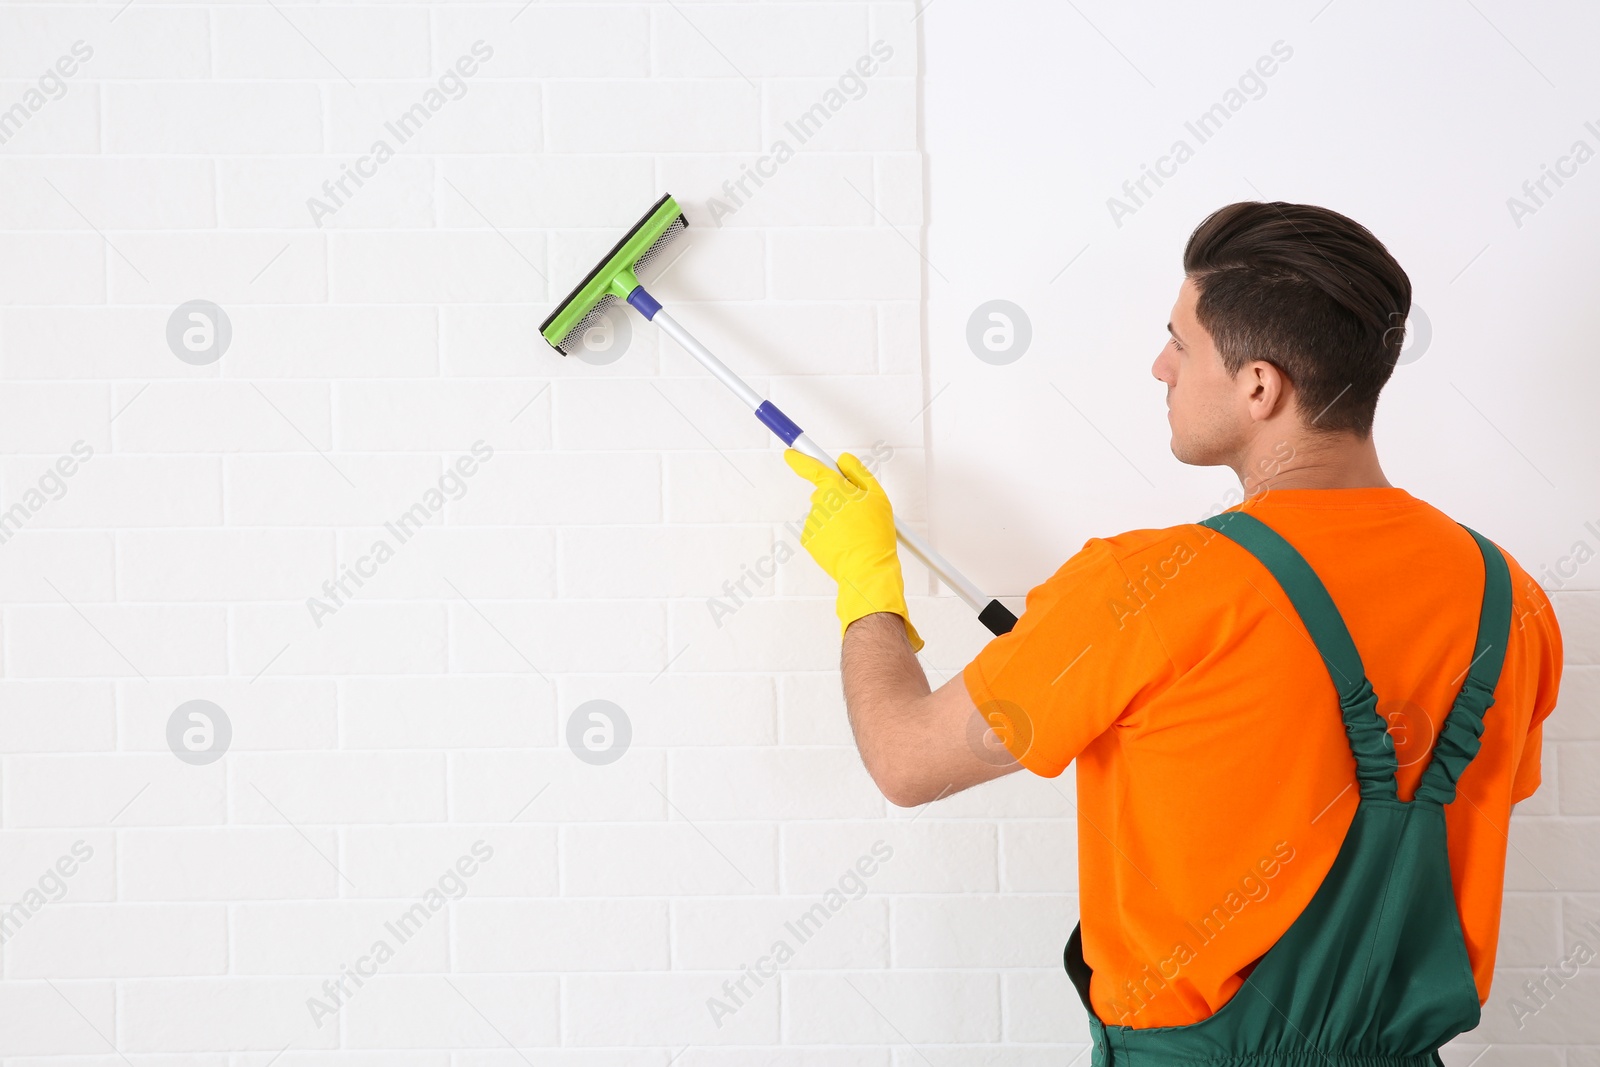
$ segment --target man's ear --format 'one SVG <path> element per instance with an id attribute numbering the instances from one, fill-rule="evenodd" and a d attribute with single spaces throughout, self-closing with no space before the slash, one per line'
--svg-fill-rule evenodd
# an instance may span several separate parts
<path id="1" fill-rule="evenodd" d="M 1253 421 L 1266 421 L 1281 411 L 1290 399 L 1290 383 L 1280 369 L 1267 361 L 1256 360 L 1241 368 L 1240 377 L 1244 379 L 1250 414 Z"/>

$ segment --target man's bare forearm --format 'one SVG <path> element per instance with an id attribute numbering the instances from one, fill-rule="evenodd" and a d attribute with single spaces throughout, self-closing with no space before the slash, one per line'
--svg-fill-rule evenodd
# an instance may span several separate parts
<path id="1" fill-rule="evenodd" d="M 959 673 L 933 691 L 906 637 L 904 621 L 896 614 L 876 613 L 857 620 L 846 629 L 843 642 L 842 673 L 848 715 L 864 764 L 883 795 L 898 807 L 915 807 L 1020 769 L 1020 764 L 1012 757 L 979 714 Z"/>
<path id="2" fill-rule="evenodd" d="M 931 690 L 925 674 L 908 641 L 903 620 L 893 613 L 877 613 L 860 618 L 848 627 L 843 638 L 841 671 L 847 712 L 858 749 L 867 768 L 880 789 L 890 800 L 899 803 L 901 786 L 893 773 L 906 738 L 916 732 L 916 706 Z"/>

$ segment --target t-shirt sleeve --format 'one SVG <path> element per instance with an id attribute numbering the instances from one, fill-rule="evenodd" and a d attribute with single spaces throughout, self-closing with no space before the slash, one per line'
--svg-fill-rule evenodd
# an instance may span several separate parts
<path id="1" fill-rule="evenodd" d="M 1529 729 L 1512 784 L 1512 803 L 1517 803 L 1533 795 L 1542 782 L 1542 758 L 1543 722 L 1555 708 L 1561 679 L 1564 654 L 1562 637 L 1554 611 L 1543 588 L 1519 569 L 1517 576 L 1522 588 L 1513 596 L 1513 632 L 1521 627 L 1528 652 L 1530 667 L 1536 678 L 1536 688 Z"/>
<path id="2" fill-rule="evenodd" d="M 1527 799 L 1534 794 L 1542 783 L 1542 764 L 1543 730 L 1542 723 L 1531 729 L 1525 741 L 1523 753 L 1515 774 L 1512 785 L 1511 803 L 1515 804 Z"/>
<path id="3" fill-rule="evenodd" d="M 1141 691 L 1173 675 L 1172 662 L 1144 611 L 1139 610 L 1130 580 L 1105 539 L 1091 539 L 1051 577 L 1028 593 L 1023 613 L 1012 632 L 993 638 L 962 672 L 971 699 L 1013 756 L 1026 768 L 1042 776 L 1055 777 L 1097 737 L 1116 722 Z"/>

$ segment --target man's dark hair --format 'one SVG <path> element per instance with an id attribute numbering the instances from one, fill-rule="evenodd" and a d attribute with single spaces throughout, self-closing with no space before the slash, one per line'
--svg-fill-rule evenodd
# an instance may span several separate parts
<path id="1" fill-rule="evenodd" d="M 1198 225 L 1186 244 L 1182 265 L 1198 287 L 1197 318 L 1212 336 L 1228 372 L 1235 375 L 1244 364 L 1258 359 L 1273 364 L 1290 379 L 1298 393 L 1298 407 L 1313 431 L 1370 435 L 1379 392 L 1394 370 L 1404 338 L 1404 326 L 1411 304 L 1411 284 L 1404 270 L 1369 230 L 1345 216 L 1322 207 L 1280 202 L 1238 202 L 1219 209 Z"/>

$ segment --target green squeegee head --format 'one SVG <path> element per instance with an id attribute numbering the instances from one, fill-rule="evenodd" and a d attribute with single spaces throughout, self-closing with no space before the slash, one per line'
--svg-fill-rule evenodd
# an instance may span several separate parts
<path id="1" fill-rule="evenodd" d="M 675 200 L 670 194 L 661 197 L 566 298 L 560 302 L 540 325 L 540 333 L 548 343 L 563 355 L 571 354 L 569 348 L 602 318 L 618 300 L 627 300 L 639 285 L 637 274 L 640 268 L 660 254 L 663 248 L 687 226 L 687 221 Z"/>

